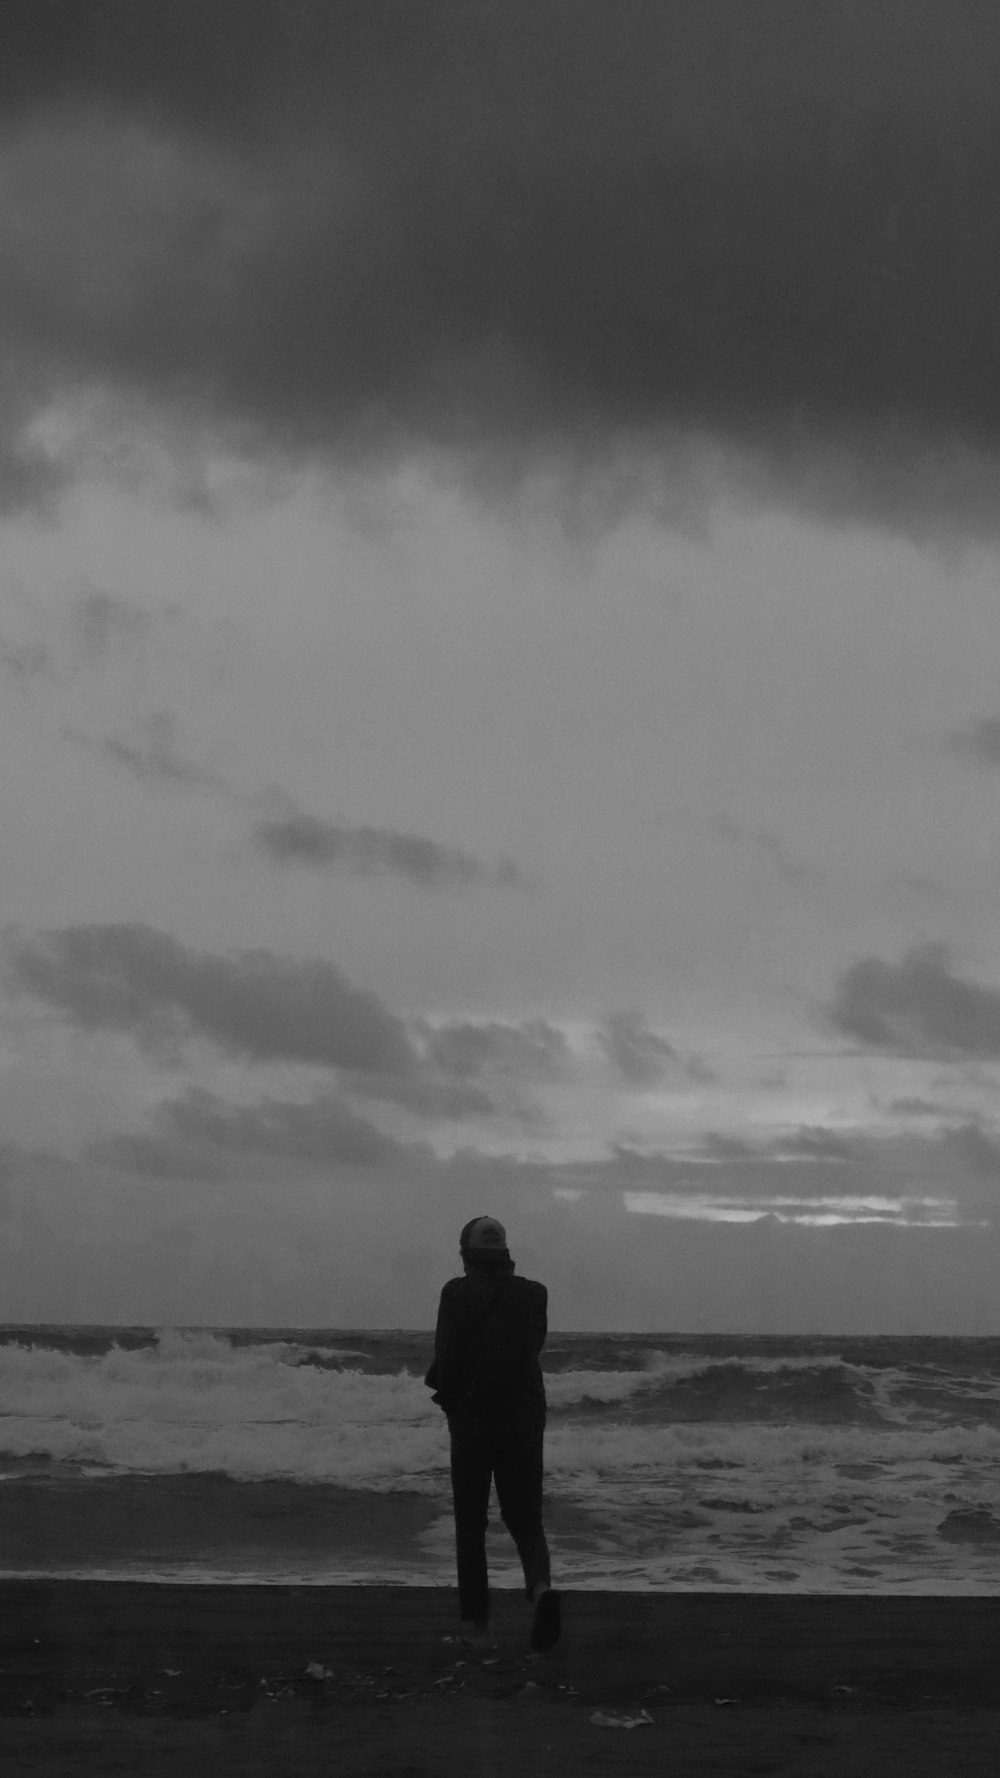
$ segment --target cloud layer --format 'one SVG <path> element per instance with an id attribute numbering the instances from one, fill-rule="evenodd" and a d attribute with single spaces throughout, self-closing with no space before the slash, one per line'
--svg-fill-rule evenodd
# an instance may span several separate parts
<path id="1" fill-rule="evenodd" d="M 328 960 L 291 960 L 260 949 L 219 956 L 193 951 L 171 937 L 139 923 L 71 927 L 32 935 L 8 934 L 6 950 L 9 986 L 42 1000 L 85 1029 L 124 1032 L 150 1048 L 169 1046 L 188 1036 L 205 1037 L 229 1054 L 255 1062 L 289 1062 L 404 1074 L 416 1060 L 404 1026 L 375 995 L 355 988 Z"/>
<path id="2" fill-rule="evenodd" d="M 277 1161 L 290 1161 L 315 1167 L 366 1166 L 389 1162 L 405 1149 L 354 1112 L 335 1094 L 323 1093 L 301 1102 L 267 1096 L 252 1104 L 235 1105 L 204 1089 L 191 1089 L 184 1097 L 163 1103 L 157 1110 L 152 1152 L 158 1152 L 161 1170 L 168 1170 L 178 1153 L 200 1157 L 209 1177 L 220 1160 L 267 1167 Z"/>
<path id="3" fill-rule="evenodd" d="M 81 388 L 212 420 L 243 446 L 270 454 L 483 445 L 496 471 L 531 453 L 606 460 L 624 441 L 715 441 L 759 461 L 758 486 L 782 485 L 822 504 L 913 516 L 919 499 L 985 510 L 987 489 L 974 464 L 1000 440 L 995 312 L 1000 254 L 995 94 L 1000 73 L 1000 16 L 981 0 L 892 0 L 803 8 L 738 0 L 633 0 L 625 15 L 594 0 L 514 0 L 502 7 L 429 0 L 405 17 L 393 0 L 211 0 L 150 10 L 123 0 L 13 0 L 5 15 L 0 214 L 5 273 L 0 319 L 8 410 L 7 495 L 27 494 L 46 466 L 29 423 L 45 402 Z"/>

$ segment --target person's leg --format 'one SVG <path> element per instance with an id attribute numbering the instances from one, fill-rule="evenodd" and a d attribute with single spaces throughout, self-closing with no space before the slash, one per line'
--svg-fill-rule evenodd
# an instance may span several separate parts
<path id="1" fill-rule="evenodd" d="M 474 1627 L 477 1632 L 486 1630 L 489 1620 L 489 1591 L 485 1544 L 492 1465 L 489 1441 L 483 1424 L 468 1414 L 449 1416 L 451 1448 L 451 1472 L 456 1542 L 456 1553 L 460 1614 L 463 1624 Z"/>
<path id="2" fill-rule="evenodd" d="M 539 1416 L 512 1416 L 497 1422 L 494 1431 L 493 1464 L 501 1516 L 517 1547 L 523 1569 L 527 1598 L 532 1601 L 541 1590 L 551 1587 L 550 1557 L 543 1526 L 542 1509 L 544 1420 Z"/>
<path id="3" fill-rule="evenodd" d="M 501 1515 L 516 1544 L 524 1573 L 526 1594 L 534 1609 L 530 1640 L 531 1649 L 540 1652 L 553 1646 L 559 1639 L 561 1628 L 561 1602 L 559 1593 L 552 1587 L 549 1554 L 542 1518 L 544 1416 L 517 1416 L 495 1427 L 493 1459 Z"/>

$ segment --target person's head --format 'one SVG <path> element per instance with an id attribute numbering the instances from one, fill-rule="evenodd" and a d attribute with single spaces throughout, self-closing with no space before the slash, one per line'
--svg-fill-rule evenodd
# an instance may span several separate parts
<path id="1" fill-rule="evenodd" d="M 466 1273 L 472 1271 L 485 1276 L 513 1270 L 513 1263 L 508 1249 L 506 1231 L 497 1220 L 488 1216 L 481 1216 L 473 1219 L 463 1227 L 460 1237 L 460 1253 Z"/>

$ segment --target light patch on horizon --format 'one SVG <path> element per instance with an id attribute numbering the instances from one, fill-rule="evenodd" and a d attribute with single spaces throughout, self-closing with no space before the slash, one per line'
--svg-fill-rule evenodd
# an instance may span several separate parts
<path id="1" fill-rule="evenodd" d="M 955 1200 L 931 1197 L 900 1198 L 852 1196 L 801 1199 L 774 1197 L 751 1202 L 703 1193 L 664 1193 L 626 1190 L 622 1193 L 625 1207 L 630 1214 L 663 1216 L 674 1219 L 724 1223 L 755 1223 L 769 1219 L 801 1226 L 828 1227 L 847 1224 L 881 1223 L 901 1227 L 954 1228 L 970 1226 L 969 1219 L 961 1216 Z M 972 1226 L 987 1226 L 977 1221 Z"/>

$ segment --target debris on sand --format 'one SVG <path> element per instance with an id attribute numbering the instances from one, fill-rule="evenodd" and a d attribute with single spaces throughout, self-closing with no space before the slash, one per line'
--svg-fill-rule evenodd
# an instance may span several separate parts
<path id="1" fill-rule="evenodd" d="M 592 1713 L 589 1720 L 595 1726 L 618 1729 L 630 1729 L 653 1724 L 654 1718 L 643 1708 L 639 1713 L 607 1710 L 598 1710 Z"/>

